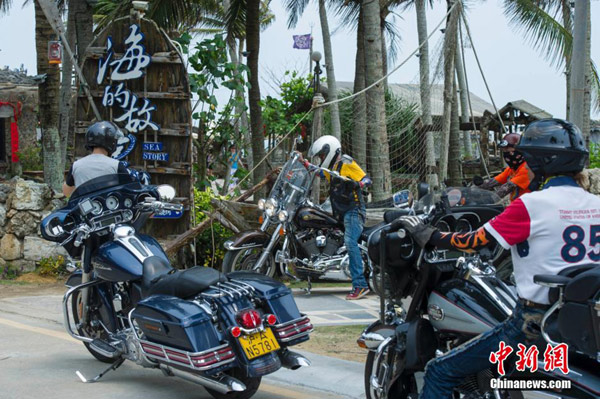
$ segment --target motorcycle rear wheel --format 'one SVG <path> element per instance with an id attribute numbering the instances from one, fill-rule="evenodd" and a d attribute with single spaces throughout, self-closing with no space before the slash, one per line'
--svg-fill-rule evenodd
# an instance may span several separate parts
<path id="1" fill-rule="evenodd" d="M 242 370 L 238 368 L 234 368 L 226 371 L 225 373 L 232 377 L 237 379 L 246 385 L 246 390 L 242 392 L 232 392 L 225 394 L 221 393 L 205 387 L 208 393 L 216 399 L 248 399 L 252 397 L 258 390 L 260 386 L 262 377 L 249 377 L 244 374 Z"/>
<path id="2" fill-rule="evenodd" d="M 244 250 L 245 249 L 227 251 L 224 257 L 222 265 L 222 273 L 229 273 L 235 271 L 248 271 L 263 274 L 269 277 L 274 277 L 276 266 L 272 255 L 269 255 L 264 265 L 259 270 L 255 270 L 254 267 L 262 252 L 263 248 L 253 248 Z"/>
<path id="3" fill-rule="evenodd" d="M 91 322 L 86 326 L 79 327 L 80 321 L 82 316 L 82 312 L 81 291 L 76 291 L 72 297 L 72 308 L 73 320 L 77 328 L 78 334 L 85 337 L 104 339 L 108 338 L 106 331 L 100 326 L 96 327 L 92 327 Z M 107 327 L 111 325 L 110 321 L 108 320 L 107 315 L 103 315 L 102 309 L 98 305 L 99 300 L 96 290 L 90 287 L 89 291 L 88 307 L 90 310 L 89 321 L 100 321 Z M 89 344 L 84 342 L 86 349 L 98 360 L 105 363 L 114 363 L 115 359 L 109 358 L 102 355 L 91 348 Z"/>

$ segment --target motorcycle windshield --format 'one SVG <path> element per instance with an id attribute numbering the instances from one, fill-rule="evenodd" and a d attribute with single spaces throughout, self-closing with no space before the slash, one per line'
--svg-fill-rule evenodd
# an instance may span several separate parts
<path id="1" fill-rule="evenodd" d="M 296 194 L 294 202 L 297 202 L 305 197 L 311 182 L 310 175 L 308 171 L 301 162 L 298 161 L 297 157 L 291 157 L 283 167 L 270 193 L 269 197 L 282 201 L 286 200 L 293 191 L 292 186 L 300 188 L 305 191 L 303 195 Z"/>
<path id="2" fill-rule="evenodd" d="M 474 187 L 449 187 L 442 191 L 428 194 L 419 200 L 417 204 L 417 210 L 423 210 L 432 206 L 441 201 L 442 194 L 447 194 L 450 207 L 476 206 L 487 205 L 493 205 L 498 204 L 501 200 L 501 198 L 493 192 Z"/>
<path id="3" fill-rule="evenodd" d="M 119 186 L 133 184 L 137 184 L 141 189 L 141 184 L 128 173 L 122 173 L 120 174 L 110 174 L 98 177 L 88 181 L 78 187 L 73 193 L 70 198 L 70 201 L 86 196 L 98 190 L 103 190 Z"/>

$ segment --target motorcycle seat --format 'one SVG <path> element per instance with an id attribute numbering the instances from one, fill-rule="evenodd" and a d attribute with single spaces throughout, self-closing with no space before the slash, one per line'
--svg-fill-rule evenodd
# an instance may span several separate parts
<path id="1" fill-rule="evenodd" d="M 577 276 L 582 273 L 586 272 L 597 267 L 597 264 L 588 264 L 584 265 L 571 266 L 566 268 L 562 270 L 558 273 L 558 276 L 561 276 L 573 278 Z M 549 292 L 549 296 L 548 297 L 551 304 L 558 301 L 559 292 L 559 288 L 551 288 Z"/>
<path id="2" fill-rule="evenodd" d="M 366 227 L 364 227 L 362 232 L 361 235 L 361 240 L 366 241 L 364 242 L 368 241 L 369 236 L 375 231 L 380 228 L 386 224 L 385 222 L 381 222 L 372 226 Z"/>
<path id="3" fill-rule="evenodd" d="M 142 283 L 142 287 L 146 297 L 160 294 L 165 295 L 169 295 L 184 299 L 192 297 L 207 289 L 210 286 L 218 282 L 222 282 L 227 280 L 225 276 L 216 270 L 211 268 L 197 266 L 184 270 L 180 270 L 172 268 L 165 259 L 156 256 L 145 259 L 143 266 L 144 268 Z"/>
<path id="4" fill-rule="evenodd" d="M 386 223 L 390 223 L 402 216 L 406 216 L 410 215 L 413 210 L 411 209 L 398 209 L 394 210 L 390 210 L 385 212 L 384 215 L 384 220 Z"/>
<path id="5" fill-rule="evenodd" d="M 571 302 L 584 303 L 593 298 L 600 289 L 600 266 L 596 267 L 579 274 L 569 282 L 565 289 L 564 296 L 566 302 Z"/>

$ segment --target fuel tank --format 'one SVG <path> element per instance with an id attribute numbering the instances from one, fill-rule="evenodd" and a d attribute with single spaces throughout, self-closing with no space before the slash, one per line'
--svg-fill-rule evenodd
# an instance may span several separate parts
<path id="1" fill-rule="evenodd" d="M 320 229 L 336 227 L 340 227 L 341 223 L 329 213 L 320 210 L 315 208 L 309 207 L 301 207 L 296 213 L 294 220 L 297 226 L 301 228 L 316 228 Z"/>
<path id="2" fill-rule="evenodd" d="M 100 246 L 92 257 L 92 264 L 99 278 L 109 281 L 125 281 L 136 280 L 142 277 L 143 271 L 143 262 L 147 257 L 154 256 L 158 256 L 163 258 L 168 262 L 168 257 L 158 242 L 153 238 L 147 235 L 135 234 L 116 240 L 110 241 Z"/>
<path id="3" fill-rule="evenodd" d="M 495 291 L 497 298 L 502 304 L 498 303 L 497 299 L 493 299 L 480 286 L 472 282 L 461 279 L 452 279 L 440 284 L 437 290 L 432 291 L 429 297 L 427 309 L 430 321 L 435 328 L 441 331 L 470 335 L 477 335 L 489 330 L 504 320 L 509 316 L 507 310 L 512 311 L 516 303 L 510 292 L 499 292 L 504 289 L 500 287 L 495 287 L 485 282 L 481 282 Z"/>

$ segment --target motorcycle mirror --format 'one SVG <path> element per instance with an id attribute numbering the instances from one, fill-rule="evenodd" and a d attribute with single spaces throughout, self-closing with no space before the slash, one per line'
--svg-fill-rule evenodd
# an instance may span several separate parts
<path id="1" fill-rule="evenodd" d="M 474 176 L 472 180 L 473 184 L 473 185 L 478 186 L 482 185 L 484 182 L 483 178 L 480 176 Z"/>
<path id="2" fill-rule="evenodd" d="M 410 208 L 412 205 L 413 201 L 413 197 L 412 193 L 408 190 L 402 190 L 395 193 L 394 193 L 393 197 L 393 201 L 394 207 L 401 208 Z"/>
<path id="3" fill-rule="evenodd" d="M 157 187 L 157 188 L 160 198 L 161 201 L 170 201 L 174 199 L 175 197 L 176 192 L 174 188 L 172 186 L 168 185 L 161 185 Z"/>
<path id="4" fill-rule="evenodd" d="M 430 187 L 428 183 L 422 182 L 420 183 L 419 183 L 417 187 L 418 199 L 420 199 L 422 198 L 429 193 Z"/>

